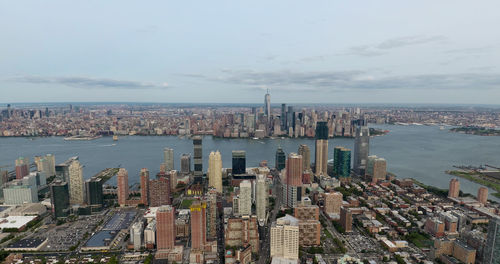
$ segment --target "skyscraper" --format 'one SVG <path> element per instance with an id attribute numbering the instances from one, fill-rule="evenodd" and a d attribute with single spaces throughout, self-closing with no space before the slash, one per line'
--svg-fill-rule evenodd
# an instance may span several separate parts
<path id="1" fill-rule="evenodd" d="M 102 206 L 103 204 L 103 188 L 102 179 L 100 178 L 96 178 L 92 177 L 94 178 L 88 179 L 85 183 L 85 185 L 87 204 L 91 206 Z"/>
<path id="2" fill-rule="evenodd" d="M 83 204 L 84 202 L 84 186 L 83 171 L 83 167 L 78 160 L 75 160 L 70 164 L 69 169 L 69 177 L 70 203 L 73 204 Z"/>
<path id="3" fill-rule="evenodd" d="M 292 208 L 296 207 L 297 203 L 302 199 L 302 183 L 303 165 L 302 156 L 295 153 L 290 153 L 287 160 L 286 165 L 286 177 L 285 181 L 283 185 L 283 201 L 287 206 Z"/>
<path id="4" fill-rule="evenodd" d="M 310 156 L 311 158 L 310 150 L 309 146 L 304 144 L 299 145 L 298 154 L 302 156 L 303 162 L 303 167 L 304 171 L 309 170 L 310 170 L 311 164 Z"/>
<path id="5" fill-rule="evenodd" d="M 275 161 L 275 165 L 276 169 L 280 171 L 285 168 L 286 164 L 286 155 L 285 153 L 281 147 L 278 147 L 277 151 L 276 149 Z"/>
<path id="6" fill-rule="evenodd" d="M 175 245 L 176 232 L 175 221 L 175 208 L 169 205 L 164 205 L 159 207 L 156 213 L 156 225 L 157 229 L 156 233 L 157 241 L 157 250 L 166 250 L 173 249 Z"/>
<path id="7" fill-rule="evenodd" d="M 448 197 L 453 198 L 457 198 L 459 197 L 460 189 L 460 183 L 458 179 L 454 178 L 450 180 L 449 186 L 449 190 Z"/>
<path id="8" fill-rule="evenodd" d="M 191 250 L 202 250 L 206 242 L 206 202 L 195 201 L 190 207 L 191 215 Z"/>
<path id="9" fill-rule="evenodd" d="M 334 150 L 334 164 L 333 171 L 335 176 L 339 178 L 348 178 L 350 177 L 351 167 L 351 150 L 343 147 L 335 147 Z"/>
<path id="10" fill-rule="evenodd" d="M 376 155 L 372 155 L 368 156 L 366 168 L 365 173 L 365 178 L 374 182 L 376 182 L 380 180 L 385 180 L 386 178 L 387 170 L 386 172 L 387 163 L 385 159 L 377 157 Z"/>
<path id="11" fill-rule="evenodd" d="M 174 168 L 174 150 L 170 148 L 164 148 L 164 158 L 165 170 L 168 171 L 173 170 Z"/>
<path id="12" fill-rule="evenodd" d="M 277 257 L 294 260 L 298 260 L 299 256 L 299 220 L 294 217 L 290 215 L 286 215 L 286 216 L 279 218 L 272 224 L 270 234 L 271 232 L 270 255 L 272 257 Z"/>
<path id="13" fill-rule="evenodd" d="M 146 168 L 142 168 L 140 172 L 140 174 L 141 198 L 140 203 L 146 206 L 150 205 L 149 204 L 149 170 Z"/>
<path id="14" fill-rule="evenodd" d="M 203 168 L 202 161 L 203 163 L 202 154 L 202 140 L 201 136 L 195 136 L 194 138 L 193 136 L 194 154 L 194 177 L 195 182 L 201 182 L 202 180 L 203 172 Z"/>
<path id="15" fill-rule="evenodd" d="M 189 174 L 191 171 L 191 155 L 189 154 L 182 154 L 181 159 L 181 173 L 185 174 Z"/>
<path id="16" fill-rule="evenodd" d="M 268 193 L 268 188 L 265 175 L 259 174 L 258 176 L 257 174 L 256 195 L 256 213 L 258 221 L 261 226 L 265 224 L 267 210 L 269 191 Z"/>
<path id="17" fill-rule="evenodd" d="M 496 216 L 490 219 L 487 234 L 487 239 L 484 247 L 483 256 L 483 263 L 488 264 L 500 264 L 500 217 Z"/>
<path id="18" fill-rule="evenodd" d="M 328 148 L 328 129 L 327 122 L 317 122 L 316 130 L 315 155 L 315 175 L 327 175 Z"/>
<path id="19" fill-rule="evenodd" d="M 271 106 L 269 90 L 268 88 L 266 95 L 265 93 L 264 108 L 265 114 L 267 118 L 267 122 L 269 125 L 271 118 Z"/>
<path id="20" fill-rule="evenodd" d="M 354 163 L 353 167 L 354 171 L 357 175 L 365 175 L 366 166 L 369 153 L 369 128 L 366 126 L 357 126 L 355 132 L 354 157 Z"/>
<path id="21" fill-rule="evenodd" d="M 67 183 L 59 180 L 57 180 L 50 185 L 51 197 L 52 213 L 54 218 L 65 217 L 69 215 L 69 189 Z"/>
<path id="22" fill-rule="evenodd" d="M 246 173 L 246 152 L 242 150 L 238 150 L 240 151 L 232 151 L 232 173 L 233 175 L 242 174 Z"/>
<path id="23" fill-rule="evenodd" d="M 208 238 L 211 239 L 216 239 L 217 235 L 217 220 L 218 216 L 217 211 L 217 198 L 218 194 L 216 189 L 210 189 L 208 193 L 206 201 L 207 201 L 207 230 Z"/>
<path id="24" fill-rule="evenodd" d="M 326 214 L 330 215 L 331 218 L 336 219 L 340 216 L 340 209 L 342 205 L 343 197 L 342 193 L 338 192 L 332 192 L 328 193 L 324 193 L 324 202 L 325 204 L 324 209 Z"/>
<path id="25" fill-rule="evenodd" d="M 487 203 L 488 197 L 488 189 L 485 187 L 480 187 L 478 190 L 477 200 L 484 205 Z"/>
<path id="26" fill-rule="evenodd" d="M 120 206 L 125 206 L 129 195 L 128 174 L 127 170 L 123 168 L 120 168 L 117 175 L 117 187 L 118 185 L 117 194 L 118 202 Z"/>
<path id="27" fill-rule="evenodd" d="M 209 166 L 208 170 L 209 186 L 214 188 L 218 191 L 216 192 L 222 193 L 223 189 L 222 184 L 222 164 L 221 155 L 219 151 L 215 151 L 217 152 L 211 152 L 209 156 Z"/>
<path id="28" fill-rule="evenodd" d="M 281 117 L 280 115 L 281 123 L 281 129 L 282 131 L 286 131 L 287 129 L 287 119 L 286 104 L 283 103 L 281 106 Z"/>
<path id="29" fill-rule="evenodd" d="M 248 216 L 252 214 L 252 185 L 250 181 L 246 180 L 245 180 L 240 183 L 239 188 L 240 186 L 239 203 L 239 215 L 246 216 Z"/>

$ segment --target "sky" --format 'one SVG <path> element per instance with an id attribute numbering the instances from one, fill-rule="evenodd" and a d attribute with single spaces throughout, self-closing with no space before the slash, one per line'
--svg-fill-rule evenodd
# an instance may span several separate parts
<path id="1" fill-rule="evenodd" d="M 498 32 L 500 0 L 426 0 L 412 1 L 390 0 L 364 1 L 353 0 L 297 1 L 293 0 L 255 1 L 134 1 L 122 0 L 94 1 L 20 1 L 0 0 L 0 103 L 47 102 L 135 102 L 263 103 L 265 91 L 270 90 L 272 103 L 403 103 L 500 104 L 500 36 Z"/>

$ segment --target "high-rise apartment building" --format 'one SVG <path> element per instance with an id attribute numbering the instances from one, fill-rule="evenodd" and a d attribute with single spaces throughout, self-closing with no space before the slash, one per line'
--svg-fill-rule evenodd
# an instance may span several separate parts
<path id="1" fill-rule="evenodd" d="M 301 144 L 298 149 L 298 154 L 302 156 L 303 162 L 303 167 L 304 171 L 306 171 L 310 170 L 311 166 L 311 157 L 310 150 L 309 146 L 305 144 Z"/>
<path id="2" fill-rule="evenodd" d="M 16 179 L 21 179 L 29 174 L 30 168 L 29 170 L 30 165 L 29 162 L 29 158 L 24 157 L 20 157 L 15 161 L 15 165 Z"/>
<path id="3" fill-rule="evenodd" d="M 331 192 L 329 193 L 325 193 L 324 196 L 324 207 L 325 213 L 329 215 L 331 219 L 338 219 L 338 218 L 340 214 L 340 209 L 342 205 L 343 197 L 342 193 L 338 192 Z"/>
<path id="4" fill-rule="evenodd" d="M 316 129 L 315 153 L 315 175 L 327 175 L 328 150 L 328 131 L 329 131 L 328 127 L 327 122 L 317 122 Z"/>
<path id="5" fill-rule="evenodd" d="M 385 159 L 377 157 L 376 155 L 371 155 L 369 156 L 368 157 L 367 164 L 365 172 L 365 178 L 374 182 L 375 182 L 386 179 L 387 171 L 387 163 Z"/>
<path id="6" fill-rule="evenodd" d="M 369 152 L 369 139 L 370 137 L 369 132 L 369 128 L 366 126 L 357 126 L 355 132 L 354 157 L 354 162 L 353 168 L 355 173 L 360 176 L 365 175 L 365 173 Z"/>
<path id="7" fill-rule="evenodd" d="M 252 214 L 252 185 L 250 181 L 246 180 L 245 180 L 241 182 L 239 188 L 240 186 L 239 192 L 240 190 L 239 199 L 239 215 L 246 216 L 248 216 Z"/>
<path id="8" fill-rule="evenodd" d="M 206 198 L 207 210 L 207 235 L 208 239 L 215 240 L 217 237 L 217 222 L 218 216 L 217 218 L 218 213 L 217 206 L 217 199 L 218 193 L 216 189 L 210 189 L 208 193 Z"/>
<path id="9" fill-rule="evenodd" d="M 195 136 L 194 138 L 193 136 L 194 154 L 193 158 L 194 164 L 194 177 L 195 182 L 201 182 L 202 180 L 203 172 L 203 168 L 202 147 L 202 140 L 201 136 Z"/>
<path id="10" fill-rule="evenodd" d="M 156 236 L 157 250 L 169 250 L 174 248 L 175 244 L 176 233 L 175 220 L 175 208 L 169 205 L 164 205 L 159 207 L 156 213 Z"/>
<path id="11" fill-rule="evenodd" d="M 141 191 L 141 196 L 140 203 L 146 206 L 150 205 L 149 204 L 149 170 L 146 168 L 142 168 L 140 172 L 140 184 L 141 188 L 140 193 Z"/>
<path id="12" fill-rule="evenodd" d="M 241 150 L 237 150 L 239 151 L 232 151 L 232 173 L 233 175 L 244 174 L 246 173 L 246 152 Z"/>
<path id="13" fill-rule="evenodd" d="M 351 150 L 343 147 L 335 147 L 334 150 L 334 164 L 333 171 L 335 176 L 341 179 L 349 178 L 350 177 L 351 169 Z"/>
<path id="14" fill-rule="evenodd" d="M 170 148 L 164 148 L 164 158 L 165 170 L 167 171 L 174 170 L 174 150 Z"/>
<path id="15" fill-rule="evenodd" d="M 496 216 L 490 219 L 487 233 L 487 239 L 484 247 L 483 254 L 483 263 L 488 264 L 500 264 L 500 217 Z"/>
<path id="16" fill-rule="evenodd" d="M 118 204 L 121 206 L 125 206 L 129 195 L 128 174 L 127 170 L 123 168 L 120 168 L 117 175 L 117 192 Z"/>
<path id="17" fill-rule="evenodd" d="M 450 180 L 449 186 L 449 190 L 448 197 L 453 198 L 457 198 L 459 197 L 460 189 L 460 183 L 458 179 L 454 178 Z"/>
<path id="18" fill-rule="evenodd" d="M 276 169 L 280 171 L 285 168 L 286 164 L 286 155 L 282 148 L 280 147 L 278 147 L 277 151 L 276 149 L 275 160 L 275 165 Z"/>
<path id="19" fill-rule="evenodd" d="M 302 156 L 295 153 L 291 153 L 288 157 L 286 164 L 286 177 L 283 186 L 283 202 L 289 207 L 294 208 L 297 204 L 302 198 L 302 185 L 303 165 Z"/>
<path id="20" fill-rule="evenodd" d="M 484 205 L 487 203 L 488 197 L 488 188 L 485 187 L 481 187 L 478 189 L 477 200 Z"/>
<path id="21" fill-rule="evenodd" d="M 59 180 L 57 180 L 50 185 L 51 198 L 52 214 L 54 218 L 65 217 L 69 216 L 69 205 L 70 207 L 69 198 L 69 189 L 67 183 Z"/>
<path id="22" fill-rule="evenodd" d="M 78 160 L 75 160 L 70 164 L 69 169 L 69 179 L 70 199 L 70 203 L 73 204 L 83 204 L 85 200 L 84 197 L 84 184 L 83 171 L 83 167 Z"/>
<path id="23" fill-rule="evenodd" d="M 286 215 L 286 216 L 279 218 L 271 225 L 271 230 L 270 257 L 278 257 L 293 260 L 298 260 L 299 254 L 299 220 L 290 215 Z"/>
<path id="24" fill-rule="evenodd" d="M 189 174 L 191 171 L 191 155 L 189 154 L 182 154 L 181 159 L 181 173 L 185 174 Z"/>
<path id="25" fill-rule="evenodd" d="M 171 187 L 168 176 L 161 176 L 156 179 L 149 181 L 149 205 L 152 207 L 156 207 L 164 205 L 171 205 Z"/>
<path id="26" fill-rule="evenodd" d="M 265 175 L 259 174 L 258 176 L 257 174 L 256 193 L 256 214 L 260 225 L 264 225 L 266 220 L 267 209 L 269 193 Z"/>
<path id="27" fill-rule="evenodd" d="M 214 188 L 218 191 L 216 192 L 222 193 L 223 189 L 222 184 L 222 162 L 221 155 L 219 151 L 215 151 L 217 152 L 211 152 L 209 156 L 209 166 L 208 170 L 209 186 Z"/>
<path id="28" fill-rule="evenodd" d="M 190 208 L 191 214 L 191 250 L 202 250 L 206 242 L 206 202 L 194 201 Z"/>

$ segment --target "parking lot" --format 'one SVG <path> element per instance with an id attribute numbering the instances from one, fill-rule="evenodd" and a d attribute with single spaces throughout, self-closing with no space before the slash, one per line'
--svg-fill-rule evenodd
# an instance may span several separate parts
<path id="1" fill-rule="evenodd" d="M 86 233 L 88 237 L 104 217 L 105 216 L 99 215 L 94 215 L 90 216 L 79 216 L 77 220 L 73 222 L 69 222 L 58 226 L 46 226 L 45 228 L 41 228 L 31 237 L 36 238 L 49 238 L 47 245 L 41 250 L 46 251 L 67 251 L 71 249 L 71 247 L 78 245 L 78 241 L 79 242 L 84 239 Z"/>

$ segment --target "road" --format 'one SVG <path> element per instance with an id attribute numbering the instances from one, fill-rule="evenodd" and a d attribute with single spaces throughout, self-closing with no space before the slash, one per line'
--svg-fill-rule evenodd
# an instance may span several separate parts
<path id="1" fill-rule="evenodd" d="M 276 221 L 277 215 L 281 207 L 282 199 L 282 190 L 281 183 L 278 171 L 272 172 L 274 184 L 273 185 L 273 194 L 275 194 L 275 203 L 274 207 L 270 212 L 270 216 L 265 226 L 264 236 L 261 240 L 261 245 L 260 243 L 261 248 L 259 254 L 259 258 L 257 262 L 259 264 L 267 264 L 270 257 L 270 229 L 272 222 Z"/>

